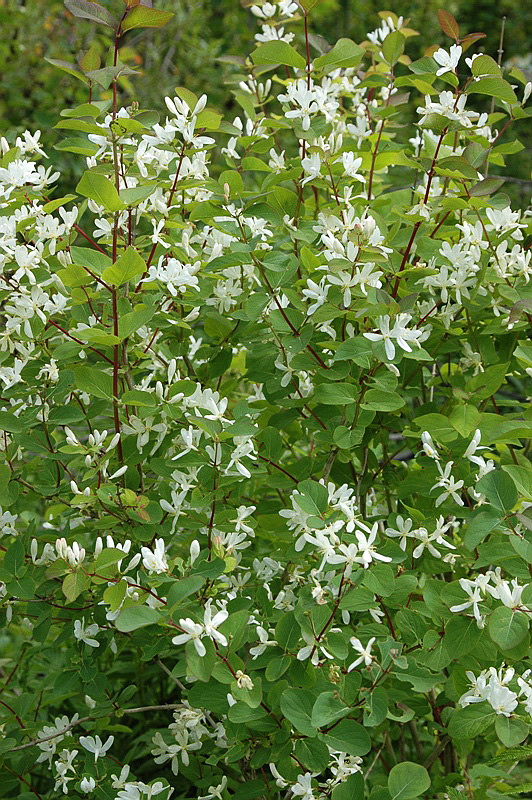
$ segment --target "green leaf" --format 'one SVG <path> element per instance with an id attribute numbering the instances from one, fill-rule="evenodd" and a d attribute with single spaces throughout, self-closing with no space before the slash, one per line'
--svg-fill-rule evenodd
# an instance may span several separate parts
<path id="1" fill-rule="evenodd" d="M 306 61 L 291 45 L 286 42 L 277 40 L 278 41 L 270 41 L 260 45 L 251 53 L 251 59 L 256 66 L 281 64 L 299 69 L 304 69 L 306 65 Z"/>
<path id="2" fill-rule="evenodd" d="M 129 246 L 118 258 L 114 264 L 103 271 L 102 275 L 102 279 L 106 282 L 114 286 L 119 286 L 140 275 L 146 270 L 146 264 L 134 247 Z"/>
<path id="3" fill-rule="evenodd" d="M 292 650 L 298 643 L 301 635 L 301 628 L 295 617 L 294 612 L 289 612 L 282 615 L 275 628 L 275 639 L 281 648 L 288 651 Z"/>
<path id="4" fill-rule="evenodd" d="M 404 52 L 405 42 L 405 36 L 399 31 L 393 31 L 387 35 L 383 42 L 381 47 L 382 53 L 387 64 L 394 66 Z"/>
<path id="5" fill-rule="evenodd" d="M 299 507 L 308 513 L 319 516 L 325 512 L 328 506 L 328 492 L 326 487 L 314 480 L 306 480 L 299 483 L 297 489 L 300 495 L 296 496 L 296 501 Z"/>
<path id="6" fill-rule="evenodd" d="M 206 650 L 205 656 L 199 656 L 192 641 L 188 641 L 185 646 L 185 650 L 187 669 L 187 674 L 192 676 L 205 683 L 209 681 L 216 662 L 216 654 L 213 643 L 211 639 L 206 638 L 202 640 Z M 236 707 L 247 707 L 244 703 L 239 703 Z"/>
<path id="7" fill-rule="evenodd" d="M 104 602 L 109 605 L 109 610 L 112 612 L 117 611 L 120 607 L 126 595 L 128 584 L 126 580 L 121 580 L 116 583 L 113 583 L 104 590 L 103 597 Z"/>
<path id="8" fill-rule="evenodd" d="M 335 361 L 347 360 L 352 361 L 356 364 L 366 369 L 370 368 L 373 357 L 373 350 L 371 345 L 365 337 L 361 336 L 357 336 L 340 343 L 335 353 L 334 358 Z"/>
<path id="9" fill-rule="evenodd" d="M 314 773 L 321 773 L 327 768 L 330 759 L 329 755 L 329 751 L 326 744 L 315 738 L 304 738 L 296 741 L 294 753 L 299 762 L 301 762 L 306 769 Z"/>
<path id="10" fill-rule="evenodd" d="M 350 712 L 351 709 L 339 698 L 337 693 L 333 691 L 323 692 L 316 700 L 313 707 L 311 717 L 311 723 L 314 727 L 319 728 L 324 727 L 340 719 Z"/>
<path id="11" fill-rule="evenodd" d="M 96 558 L 92 567 L 92 568 L 96 574 L 107 568 L 114 565 L 123 560 L 126 556 L 125 552 L 117 548 L 105 548 Z"/>
<path id="12" fill-rule="evenodd" d="M 464 739 L 473 738 L 487 730 L 493 723 L 497 716 L 496 712 L 485 702 L 476 704 L 472 704 L 460 709 L 456 710 L 452 716 L 448 725 L 448 733 L 454 739 Z"/>
<path id="13" fill-rule="evenodd" d="M 486 537 L 486 536 L 500 524 L 501 520 L 500 516 L 491 511 L 481 511 L 470 518 L 467 524 L 464 540 L 465 546 L 470 550 L 476 548 Z"/>
<path id="14" fill-rule="evenodd" d="M 532 746 L 523 746 L 506 750 L 506 751 L 498 754 L 487 762 L 488 766 L 509 761 L 518 761 L 532 757 Z"/>
<path id="15" fill-rule="evenodd" d="M 8 547 L 3 560 L 3 569 L 12 575 L 18 575 L 24 567 L 25 561 L 25 550 L 24 545 L 21 539 L 17 539 Z"/>
<path id="16" fill-rule="evenodd" d="M 168 592 L 167 599 L 168 607 L 171 608 L 180 604 L 185 599 L 199 590 L 203 585 L 205 581 L 204 577 L 200 575 L 190 575 L 178 580 L 172 584 Z"/>
<path id="17" fill-rule="evenodd" d="M 108 266 L 112 264 L 112 259 L 106 254 L 94 249 L 86 247 L 72 246 L 70 249 L 71 256 L 74 264 L 88 267 L 99 275 Z"/>
<path id="18" fill-rule="evenodd" d="M 511 477 L 516 486 L 519 493 L 523 495 L 526 500 L 532 500 L 532 471 L 527 467 L 516 465 L 503 465 L 502 467 L 503 471 Z"/>
<path id="19" fill-rule="evenodd" d="M 122 632 L 130 632 L 146 626 L 154 624 L 158 622 L 160 618 L 160 612 L 147 606 L 142 606 L 131 606 L 121 611 L 115 622 L 115 627 Z"/>
<path id="20" fill-rule="evenodd" d="M 134 206 L 146 199 L 152 195 L 157 186 L 155 181 L 139 186 L 130 188 L 122 189 L 120 193 L 120 199 L 124 206 L 129 207 Z"/>
<path id="21" fill-rule="evenodd" d="M 362 756 L 369 752 L 371 748 L 371 743 L 370 738 L 365 728 L 360 724 L 351 719 L 343 719 L 328 732 L 318 736 L 330 747 L 353 756 Z"/>
<path id="22" fill-rule="evenodd" d="M 65 61 L 61 59 L 54 59 L 45 57 L 45 61 L 80 80 L 87 85 L 88 81 L 85 76 L 76 65 Z M 86 144 L 80 140 L 79 139 L 80 143 Z"/>
<path id="23" fill-rule="evenodd" d="M 24 429 L 24 425 L 21 419 L 10 412 L 0 411 L 0 430 L 12 433 L 21 433 Z"/>
<path id="24" fill-rule="evenodd" d="M 85 342 L 104 345 L 105 346 L 112 346 L 120 343 L 120 338 L 100 328 L 87 328 L 78 333 L 78 338 Z"/>
<path id="25" fill-rule="evenodd" d="M 405 401 L 398 393 L 385 391 L 378 389 L 369 389 L 365 394 L 361 407 L 368 410 L 385 411 L 393 411 L 398 410 L 405 405 Z"/>
<path id="26" fill-rule="evenodd" d="M 529 726 L 525 721 L 518 718 L 505 717 L 505 715 L 498 715 L 495 724 L 495 730 L 498 737 L 503 744 L 507 747 L 514 747 L 519 744 L 527 738 L 529 731 Z"/>
<path id="27" fill-rule="evenodd" d="M 322 0 L 298 0 L 299 4 L 304 10 L 304 11 L 308 12 L 313 8 L 322 2 L 324 1 Z"/>
<path id="28" fill-rule="evenodd" d="M 497 64 L 493 58 L 485 54 L 481 54 L 472 62 L 471 69 L 472 74 L 476 77 L 490 75 L 501 76 L 501 69 Z"/>
<path id="29" fill-rule="evenodd" d="M 450 656 L 454 658 L 458 658 L 473 651 L 478 644 L 483 632 L 478 626 L 474 618 L 458 616 L 453 616 L 446 625 L 443 642 Z"/>
<path id="30" fill-rule="evenodd" d="M 516 104 L 519 102 L 517 97 L 510 84 L 501 77 L 493 76 L 481 77 L 477 81 L 473 81 L 469 86 L 467 90 L 468 94 L 475 93 L 481 93 L 510 104 Z"/>
<path id="31" fill-rule="evenodd" d="M 472 185 L 469 189 L 469 195 L 475 197 L 488 196 L 499 190 L 505 182 L 505 178 L 500 178 L 488 177 Z"/>
<path id="32" fill-rule="evenodd" d="M 510 541 L 513 548 L 518 555 L 529 564 L 532 564 L 532 546 L 531 535 L 529 534 L 523 537 L 518 535 L 510 534 Z M 526 525 L 526 521 L 530 519 L 522 515 L 518 515 L 518 519 Z"/>
<path id="33" fill-rule="evenodd" d="M 354 43 L 351 39 L 345 38 L 341 38 L 336 43 L 332 49 L 327 53 L 313 60 L 313 65 L 314 69 L 346 67 L 355 67 L 360 63 L 364 55 L 364 49 Z"/>
<path id="34" fill-rule="evenodd" d="M 336 785 L 334 788 L 331 796 L 332 800 L 363 800 L 365 795 L 364 786 L 364 778 L 361 772 L 349 775 L 346 781 Z M 378 796 L 382 798 L 382 794 Z"/>
<path id="35" fill-rule="evenodd" d="M 281 710 L 283 714 L 292 724 L 298 731 L 306 736 L 314 737 L 317 735 L 317 731 L 311 721 L 312 711 L 314 703 L 314 699 L 311 693 L 307 690 L 303 689 L 290 688 L 285 690 L 281 696 L 280 703 Z"/>
<path id="36" fill-rule="evenodd" d="M 62 590 L 69 603 L 74 601 L 82 592 L 90 586 L 91 580 L 89 576 L 79 570 L 78 572 L 69 573 L 64 579 L 62 585 Z"/>
<path id="37" fill-rule="evenodd" d="M 406 761 L 393 766 L 388 776 L 388 789 L 393 800 L 408 800 L 417 797 L 427 790 L 431 784 L 431 779 L 426 769 L 422 766 L 412 762 Z"/>
<path id="38" fill-rule="evenodd" d="M 515 647 L 526 637 L 529 625 L 529 621 L 526 614 L 522 612 L 515 612 L 511 609 L 503 605 L 496 608 L 490 616 L 488 627 L 489 633 L 492 639 L 503 651 L 510 650 Z"/>
<path id="39" fill-rule="evenodd" d="M 120 339 L 125 339 L 140 328 L 145 325 L 151 320 L 155 313 L 155 308 L 144 307 L 127 313 L 119 317 L 118 331 Z"/>
<path id="40" fill-rule="evenodd" d="M 478 409 L 471 405 L 466 404 L 457 407 L 450 413 L 449 420 L 451 424 L 460 434 L 464 438 L 470 435 L 478 427 L 480 416 Z"/>
<path id="41" fill-rule="evenodd" d="M 174 15 L 174 12 L 163 11 L 141 5 L 137 5 L 130 10 L 123 21 L 121 26 L 123 32 L 136 28 L 148 27 L 157 28 L 163 27 Z"/>
<path id="42" fill-rule="evenodd" d="M 113 380 L 111 376 L 98 370 L 96 368 L 83 365 L 74 369 L 76 387 L 82 391 L 93 395 L 102 399 L 111 400 L 113 397 Z"/>
<path id="43" fill-rule="evenodd" d="M 505 512 L 512 510 L 516 503 L 518 498 L 515 484 L 507 473 L 498 470 L 494 470 L 486 475 L 476 484 L 476 490 L 485 495 L 491 505 L 500 511 Z"/>
<path id="44" fill-rule="evenodd" d="M 124 205 L 121 201 L 117 190 L 113 183 L 104 175 L 98 172 L 91 170 L 86 170 L 76 187 L 76 191 L 80 194 L 91 199 L 109 211 L 114 212 L 123 209 Z"/>
<path id="45" fill-rule="evenodd" d="M 146 407 L 155 407 L 157 404 L 157 399 L 155 395 L 149 392 L 138 390 L 129 390 L 123 394 L 120 399 L 124 405 Z"/>
<path id="46" fill-rule="evenodd" d="M 115 28 L 118 22 L 109 12 L 106 8 L 95 2 L 87 0 L 65 0 L 65 6 L 75 17 L 88 19 L 95 22 L 101 23 L 111 28 Z"/>
<path id="47" fill-rule="evenodd" d="M 505 787 L 499 790 L 502 794 L 508 794 L 512 795 L 529 793 L 529 797 L 532 792 L 532 782 L 528 782 L 517 786 Z"/>
<path id="48" fill-rule="evenodd" d="M 338 405 L 342 406 L 354 403 L 358 393 L 357 387 L 352 384 L 344 383 L 322 383 L 317 386 L 314 393 L 314 399 L 318 402 L 327 405 Z"/>

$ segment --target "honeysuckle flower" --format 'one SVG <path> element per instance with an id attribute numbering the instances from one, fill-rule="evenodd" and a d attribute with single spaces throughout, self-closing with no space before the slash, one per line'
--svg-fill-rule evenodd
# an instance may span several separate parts
<path id="1" fill-rule="evenodd" d="M 417 347 L 427 334 L 427 332 L 421 329 L 413 329 L 407 328 L 408 323 L 412 320 L 412 315 L 406 314 L 398 314 L 394 321 L 393 325 L 390 329 L 391 318 L 387 315 L 377 318 L 380 333 L 366 332 L 362 335 L 372 341 L 383 341 L 387 358 L 391 361 L 395 358 L 395 348 L 394 339 L 401 349 L 407 352 L 411 352 L 412 348 L 408 342 L 413 342 Z"/>
<path id="2" fill-rule="evenodd" d="M 225 607 L 219 610 L 217 610 L 213 617 L 212 601 L 209 599 L 205 605 L 204 612 L 204 629 L 205 635 L 212 639 L 216 642 L 225 647 L 228 643 L 226 637 L 216 629 L 228 618 L 229 613 Z"/>
<path id="3" fill-rule="evenodd" d="M 450 611 L 454 613 L 458 613 L 472 608 L 473 613 L 479 628 L 483 628 L 485 624 L 485 618 L 480 612 L 478 604 L 482 601 L 482 593 L 481 589 L 476 583 L 464 578 L 459 580 L 461 588 L 465 591 L 468 596 L 468 600 L 463 603 L 450 607 Z"/>
<path id="4" fill-rule="evenodd" d="M 191 618 L 179 619 L 179 626 L 183 629 L 183 633 L 177 635 L 172 638 L 172 643 L 177 645 L 184 644 L 189 641 L 193 641 L 195 649 L 200 657 L 206 656 L 206 650 L 205 646 L 201 640 L 201 638 L 205 633 L 203 624 L 195 623 Z"/>
<path id="5" fill-rule="evenodd" d="M 378 523 L 374 523 L 372 527 L 370 528 L 358 520 L 356 523 L 358 529 L 354 532 L 357 539 L 359 554 L 357 560 L 365 569 L 369 567 L 370 563 L 374 560 L 384 562 L 391 562 L 391 558 L 378 553 L 375 546 L 375 541 L 377 537 L 378 527 Z"/>
<path id="6" fill-rule="evenodd" d="M 397 528 L 395 529 L 390 527 L 386 528 L 386 535 L 393 537 L 400 537 L 399 545 L 402 550 L 406 550 L 407 540 L 413 538 L 415 534 L 415 530 L 412 530 L 413 526 L 413 520 L 408 518 L 404 519 L 401 515 L 397 515 L 396 522 Z"/>
<path id="7" fill-rule="evenodd" d="M 320 306 L 324 304 L 327 298 L 328 291 L 330 287 L 326 283 L 326 278 L 322 278 L 319 284 L 316 283 L 310 279 L 307 280 L 307 288 L 303 289 L 302 293 L 306 298 L 314 301 L 307 309 L 307 315 L 312 315 Z"/>
<path id="8" fill-rule="evenodd" d="M 79 742 L 84 748 L 86 750 L 94 755 L 94 761 L 96 762 L 100 757 L 105 755 L 112 745 L 114 739 L 113 735 L 109 736 L 104 744 L 98 734 L 96 736 L 80 736 Z"/>
<path id="9" fill-rule="evenodd" d="M 348 667 L 347 670 L 349 672 L 362 663 L 366 666 L 370 666 L 376 658 L 371 652 L 372 647 L 377 637 L 371 637 L 368 641 L 367 645 L 365 647 L 357 637 L 351 637 L 349 641 L 354 650 L 360 654 Z"/>
<path id="10" fill-rule="evenodd" d="M 435 72 L 437 77 L 449 71 L 455 71 L 462 54 L 462 47 L 456 44 L 452 44 L 449 52 L 442 48 L 436 51 L 433 55 L 434 60 L 440 65 L 439 69 Z"/>
<path id="11" fill-rule="evenodd" d="M 332 659 L 333 655 L 327 651 L 320 640 L 303 630 L 302 630 L 301 635 L 306 644 L 306 645 L 297 652 L 296 658 L 301 661 L 305 661 L 310 658 L 311 662 L 315 667 L 320 663 L 320 655 L 328 659 Z"/>
<path id="12" fill-rule="evenodd" d="M 464 480 L 456 481 L 451 474 L 452 467 L 454 462 L 448 462 L 443 470 L 437 460 L 436 464 L 441 478 L 431 487 L 431 491 L 441 486 L 444 490 L 436 499 L 435 503 L 436 507 L 440 506 L 449 496 L 459 505 L 463 507 L 464 503 L 458 491 L 464 487 Z"/>
<path id="13" fill-rule="evenodd" d="M 227 776 L 222 776 L 221 783 L 215 786 L 209 786 L 207 795 L 198 796 L 198 800 L 223 800 L 222 794 L 227 786 L 228 779 Z"/>
<path id="14" fill-rule="evenodd" d="M 315 796 L 311 785 L 312 779 L 312 773 L 306 773 L 303 775 L 299 775 L 296 784 L 291 785 L 291 794 L 304 800 L 315 800 Z"/>
<path id="15" fill-rule="evenodd" d="M 145 546 L 141 548 L 142 560 L 144 568 L 148 571 L 149 574 L 167 572 L 169 568 L 165 553 L 165 543 L 163 539 L 157 539 L 154 544 L 153 550 Z"/>
<path id="16" fill-rule="evenodd" d="M 96 780 L 92 777 L 84 777 L 80 783 L 80 790 L 86 793 L 90 793 L 94 790 L 96 786 Z"/>
<path id="17" fill-rule="evenodd" d="M 95 648 L 100 646 L 100 642 L 93 637 L 100 631 L 99 626 L 95 623 L 89 624 L 87 627 L 84 620 L 74 620 L 74 635 L 77 640 Z"/>

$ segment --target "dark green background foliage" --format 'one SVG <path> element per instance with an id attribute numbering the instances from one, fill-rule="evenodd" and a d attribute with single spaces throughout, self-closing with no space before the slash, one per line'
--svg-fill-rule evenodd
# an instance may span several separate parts
<path id="1" fill-rule="evenodd" d="M 153 0 L 154 7 L 173 11 L 175 15 L 164 29 L 132 31 L 122 39 L 121 59 L 144 74 L 142 80 L 121 81 L 125 99 L 137 99 L 141 107 L 161 109 L 163 97 L 179 84 L 199 93 L 208 92 L 210 105 L 231 110 L 227 105 L 229 95 L 224 85 L 232 76 L 233 68 L 216 60 L 223 55 L 248 53 L 258 26 L 251 13 L 241 8 L 249 3 L 236 0 Z M 64 9 L 63 0 L 0 0 L 0 114 L 6 131 L 52 127 L 56 122 L 58 97 L 73 105 L 86 100 L 86 87 L 47 63 L 45 57 L 76 61 L 80 53 L 89 49 L 102 54 L 109 52 L 110 39 L 102 27 L 85 20 L 75 20 Z M 531 33 L 526 1 L 519 0 L 460 0 L 456 2 L 441 0 L 387 0 L 326 0 L 313 10 L 312 20 L 315 29 L 331 42 L 345 35 L 359 42 L 379 24 L 378 11 L 385 7 L 402 15 L 407 7 L 414 28 L 423 32 L 423 36 L 410 39 L 407 53 L 415 60 L 430 43 L 446 44 L 437 19 L 437 9 L 443 7 L 452 12 L 467 31 L 482 31 L 487 35 L 478 48 L 497 59 L 502 18 L 506 16 L 503 63 L 516 62 L 532 79 Z M 508 174 L 515 179 L 510 191 L 514 203 L 526 205 L 530 193 L 531 135 L 520 131 L 526 151 L 508 159 Z M 52 158 L 64 172 L 70 165 L 66 154 L 52 152 Z M 53 133 L 44 135 L 46 147 L 54 145 Z M 101 4 L 110 6 L 109 0 L 101 0 Z"/>

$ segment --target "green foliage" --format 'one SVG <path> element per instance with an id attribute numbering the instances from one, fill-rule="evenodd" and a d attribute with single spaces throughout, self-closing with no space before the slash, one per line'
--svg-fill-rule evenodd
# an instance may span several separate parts
<path id="1" fill-rule="evenodd" d="M 469 20 L 442 8 L 419 33 L 392 9 L 358 33 L 348 3 L 310 0 L 297 4 L 171 3 L 66 0 L 72 45 L 84 39 L 82 53 L 38 53 L 41 86 L 54 86 L 54 102 L 42 108 L 42 134 L 20 129 L 20 107 L 5 113 L 15 129 L 0 140 L 0 386 L 0 605 L 3 617 L 0 764 L 3 798 L 93 797 L 97 800 L 299 798 L 306 800 L 489 800 L 530 791 L 532 553 L 530 277 L 529 217 L 513 210 L 504 183 L 505 158 L 522 151 L 514 132 L 528 118 L 526 77 L 485 54 L 469 61 L 484 37 Z M 52 131 L 64 176 L 39 164 Z M 150 53 L 179 34 L 182 60 L 171 49 L 154 65 Z M 214 101 L 201 91 L 211 81 Z M 54 105 L 66 85 L 61 112 Z"/>

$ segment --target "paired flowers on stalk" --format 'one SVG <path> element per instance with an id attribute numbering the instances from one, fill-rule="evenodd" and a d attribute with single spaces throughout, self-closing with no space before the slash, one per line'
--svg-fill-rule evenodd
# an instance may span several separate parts
<path id="1" fill-rule="evenodd" d="M 225 607 L 215 612 L 213 617 L 212 599 L 209 599 L 205 605 L 203 623 L 196 623 L 191 618 L 179 619 L 179 625 L 184 631 L 172 638 L 172 643 L 177 645 L 184 644 L 189 641 L 193 641 L 197 653 L 201 658 L 206 655 L 206 648 L 202 640 L 208 638 L 224 647 L 228 645 L 227 639 L 217 628 L 228 618 L 229 614 Z"/>

